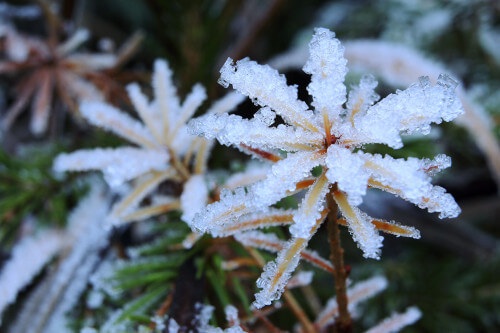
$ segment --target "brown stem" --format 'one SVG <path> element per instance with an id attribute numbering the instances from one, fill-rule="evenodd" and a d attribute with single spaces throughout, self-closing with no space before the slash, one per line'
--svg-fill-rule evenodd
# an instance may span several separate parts
<path id="1" fill-rule="evenodd" d="M 327 219 L 327 226 L 331 253 L 330 257 L 335 269 L 334 275 L 336 294 L 336 299 L 339 311 L 338 317 L 336 318 L 334 330 L 339 333 L 345 333 L 352 332 L 353 329 L 351 316 L 348 310 L 348 301 L 346 289 L 347 272 L 346 272 L 343 259 L 343 249 L 340 242 L 340 232 L 337 219 L 338 212 L 338 208 L 333 196 L 333 193 L 336 188 L 336 184 L 330 187 L 330 192 L 327 196 L 327 202 L 329 211 Z"/>

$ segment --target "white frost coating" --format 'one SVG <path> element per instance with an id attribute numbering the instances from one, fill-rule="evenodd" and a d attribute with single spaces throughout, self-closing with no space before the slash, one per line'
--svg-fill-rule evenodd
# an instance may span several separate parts
<path id="1" fill-rule="evenodd" d="M 272 249 L 282 248 L 276 261 L 267 265 L 259 284 L 263 289 L 256 297 L 256 306 L 268 304 L 279 296 L 307 241 L 307 231 L 320 216 L 326 191 L 330 185 L 336 185 L 335 196 L 354 239 L 368 258 L 379 258 L 382 239 L 370 218 L 356 207 L 361 203 L 368 187 L 375 187 L 395 194 L 433 212 L 439 212 L 441 217 L 452 217 L 458 215 L 459 209 L 452 197 L 442 189 L 431 184 L 431 175 L 449 165 L 449 159 L 439 155 L 435 160 L 397 159 L 364 153 L 361 149 L 367 143 L 382 143 L 398 148 L 402 146 L 401 135 L 416 132 L 428 134 L 431 124 L 451 120 L 463 112 L 455 92 L 456 82 L 447 75 L 441 75 L 433 87 L 428 78 L 422 77 L 419 83 L 375 103 L 380 97 L 374 92 L 378 82 L 371 76 L 364 76 L 358 86 L 353 88 L 345 107 L 346 91 L 343 82 L 347 70 L 341 43 L 327 29 L 317 29 L 309 46 L 309 59 L 303 70 L 313 75 L 308 90 L 313 100 L 314 112 L 309 110 L 304 102 L 297 98 L 297 89 L 287 85 L 285 77 L 268 66 L 262 66 L 246 58 L 235 63 L 229 58 L 222 68 L 220 82 L 225 87 L 232 86 L 262 107 L 250 121 L 234 115 L 207 115 L 190 122 L 191 131 L 208 139 L 218 139 L 222 144 L 233 145 L 250 154 L 269 156 L 274 163 L 266 178 L 234 194 L 224 190 L 220 201 L 210 205 L 194 217 L 197 232 L 209 231 L 222 236 L 231 228 L 252 229 L 243 223 L 249 214 L 257 211 L 266 214 L 268 208 L 284 197 L 309 188 L 308 192 L 294 216 L 294 224 L 289 228 L 294 239 L 283 248 L 281 244 L 264 244 Z M 313 176 L 312 172 L 314 167 L 321 167 L 322 176 Z M 276 125 L 275 114 L 280 115 L 286 123 Z M 418 231 L 404 228 L 413 237 L 418 237 Z M 276 149 L 285 150 L 287 157 L 275 154 Z"/>
<path id="2" fill-rule="evenodd" d="M 67 57 L 67 63 L 74 63 L 78 66 L 84 66 L 90 69 L 97 70 L 102 70 L 110 68 L 116 65 L 117 56 L 113 54 L 74 54 Z"/>
<path id="3" fill-rule="evenodd" d="M 265 179 L 267 175 L 270 171 L 270 167 L 268 165 L 264 165 L 260 163 L 249 163 L 244 172 L 235 173 L 230 176 L 224 183 L 224 187 L 228 189 L 233 190 L 239 187 L 249 185 L 258 181 Z"/>
<path id="4" fill-rule="evenodd" d="M 267 305 L 270 305 L 272 301 L 279 299 L 281 296 L 291 275 L 296 268 L 300 260 L 300 256 L 295 254 L 300 253 L 308 242 L 303 242 L 299 248 L 295 248 L 295 239 L 291 239 L 278 254 L 277 259 L 266 264 L 261 275 L 256 282 L 257 288 L 263 289 L 255 295 L 255 301 L 251 304 L 255 307 L 259 309 Z M 291 252 L 294 255 L 290 256 Z"/>
<path id="5" fill-rule="evenodd" d="M 369 74 L 362 77 L 358 86 L 354 85 L 349 93 L 349 95 L 346 107 L 347 111 L 347 116 L 352 117 L 358 117 L 365 114 L 368 108 L 372 106 L 375 102 L 379 100 L 380 96 L 375 92 L 375 88 L 377 87 L 378 83 L 372 75 Z"/>
<path id="6" fill-rule="evenodd" d="M 197 303 L 195 305 L 195 312 L 197 313 L 193 322 L 197 324 L 197 328 L 199 332 L 204 332 L 208 331 L 211 327 L 209 324 L 209 322 L 212 316 L 213 312 L 215 308 L 211 305 L 207 304 Z"/>
<path id="7" fill-rule="evenodd" d="M 240 234 L 245 231 L 264 228 L 274 226 L 279 226 L 288 225 L 293 223 L 293 216 L 295 212 L 294 210 L 286 210 L 270 208 L 261 212 L 252 212 L 242 217 L 226 223 L 210 226 L 209 231 L 213 237 L 223 237 Z"/>
<path id="8" fill-rule="evenodd" d="M 380 255 L 382 244 L 384 237 L 380 236 L 374 225 L 371 222 L 372 218 L 354 206 L 346 207 L 345 203 L 336 198 L 337 203 L 342 213 L 347 221 L 347 225 L 354 241 L 356 242 L 358 246 L 363 252 L 363 256 L 367 258 L 380 259 Z"/>
<path id="9" fill-rule="evenodd" d="M 45 331 L 48 332 L 69 332 L 68 328 L 69 324 L 66 314 L 74 308 L 80 297 L 87 287 L 88 279 L 93 270 L 100 259 L 98 251 L 93 251 L 87 255 L 75 271 L 72 277 L 72 281 L 67 287 L 57 305 L 50 315 L 50 319 L 46 326 Z"/>
<path id="10" fill-rule="evenodd" d="M 346 101 L 346 88 L 343 83 L 347 70 L 346 66 L 347 62 L 343 55 L 344 49 L 339 40 L 334 38 L 335 34 L 327 29 L 323 28 L 316 28 L 312 39 L 309 45 L 309 58 L 303 68 L 304 73 L 311 74 L 311 82 L 306 89 L 313 98 L 312 104 L 318 112 L 328 111 L 331 120 L 338 119 L 339 115 L 340 107 Z"/>
<path id="11" fill-rule="evenodd" d="M 60 250 L 64 243 L 64 236 L 59 232 L 51 230 L 42 232 L 35 236 L 30 236 L 23 239 L 13 248 L 11 256 L 8 261 L 4 264 L 0 273 L 0 316 L 7 306 L 15 301 L 18 293 L 36 276 L 48 261 Z"/>
<path id="12" fill-rule="evenodd" d="M 156 147 L 155 141 L 149 130 L 141 123 L 114 107 L 108 104 L 96 102 L 85 102 L 80 105 L 80 109 L 82 116 L 86 118 L 91 124 L 105 129 L 111 131 L 127 140 L 137 144 L 137 145 L 150 148 Z"/>
<path id="13" fill-rule="evenodd" d="M 244 246 L 249 246 L 257 248 L 266 250 L 272 252 L 277 252 L 286 246 L 286 242 L 278 238 L 276 234 L 272 233 L 264 233 L 257 231 L 248 231 L 240 233 L 234 235 L 234 238 Z"/>
<path id="14" fill-rule="evenodd" d="M 403 313 L 396 313 L 381 322 L 367 331 L 365 333 L 394 333 L 399 331 L 406 326 L 413 324 L 421 318 L 422 314 L 420 310 L 416 307 L 410 307 Z"/>
<path id="15" fill-rule="evenodd" d="M 255 118 L 251 120 L 246 120 L 239 116 L 224 114 L 220 115 L 214 114 L 209 114 L 193 120 L 189 122 L 190 130 L 193 134 L 204 135 L 208 140 L 217 138 L 220 143 L 226 146 L 244 144 L 253 147 L 261 147 L 265 149 L 281 149 L 289 151 L 301 150 L 296 146 L 302 143 L 311 141 L 317 144 L 322 142 L 322 136 L 318 133 L 312 133 L 301 128 L 297 128 L 281 124 L 276 127 L 271 127 L 262 121 L 262 118 Z"/>
<path id="16" fill-rule="evenodd" d="M 70 171 L 102 170 L 106 180 L 110 186 L 115 187 L 120 185 L 127 181 L 153 170 L 160 171 L 165 169 L 169 160 L 169 156 L 164 150 L 157 150 L 128 147 L 112 148 L 97 148 L 89 150 L 80 150 L 67 154 L 61 154 L 55 159 L 53 169 L 58 172 Z"/>
<path id="17" fill-rule="evenodd" d="M 239 325 L 238 311 L 237 308 L 232 305 L 229 305 L 225 307 L 224 312 L 225 310 L 226 319 L 231 326 L 235 326 Z"/>
<path id="18" fill-rule="evenodd" d="M 439 186 L 433 186 L 430 182 L 430 175 L 452 164 L 450 160 L 446 155 L 439 155 L 433 160 L 426 159 L 420 160 L 415 158 L 401 159 L 395 159 L 389 156 L 362 154 L 367 160 L 366 168 L 370 170 L 372 179 L 385 186 L 372 185 L 397 195 L 417 205 L 418 207 L 427 209 L 430 212 L 440 212 L 439 218 L 452 217 L 457 217 L 460 213 L 460 208 L 451 195 L 446 193 L 445 189 Z"/>
<path id="19" fill-rule="evenodd" d="M 296 238 L 309 238 L 310 236 L 311 229 L 322 216 L 321 211 L 324 205 L 329 187 L 328 179 L 323 174 L 310 188 L 303 199 L 297 212 L 293 218 L 294 222 L 289 229 L 292 236 Z"/>
<path id="20" fill-rule="evenodd" d="M 347 193 L 348 197 L 349 203 L 353 205 L 358 205 L 362 203 L 362 198 L 366 193 L 367 186 L 370 173 L 364 168 L 365 160 L 358 154 L 352 153 L 349 149 L 336 145 L 331 145 L 328 149 L 326 160 L 326 165 L 328 168 L 326 175 L 331 183 L 337 183 L 339 189 Z"/>
<path id="21" fill-rule="evenodd" d="M 99 333 L 97 329 L 90 327 L 85 327 L 80 330 L 80 333 Z"/>
<path id="22" fill-rule="evenodd" d="M 78 151 L 68 155 L 62 155 L 57 158 L 54 168 L 58 171 L 76 170 L 101 169 L 112 187 L 141 176 L 153 178 L 157 180 L 143 179 L 131 189 L 131 193 L 120 201 L 115 207 L 109 217 L 109 222 L 113 224 L 132 221 L 158 214 L 163 208 L 159 206 L 139 207 L 136 212 L 129 213 L 165 179 L 177 179 L 186 177 L 188 173 L 200 174 L 204 172 L 213 142 L 190 135 L 186 123 L 193 115 L 207 97 L 205 89 L 199 84 L 195 85 L 181 106 L 172 78 L 172 73 L 165 60 L 155 60 L 152 84 L 154 95 L 152 101 L 142 92 L 140 86 L 134 82 L 127 87 L 128 94 L 141 121 L 131 117 L 124 112 L 106 103 L 87 102 L 81 103 L 81 113 L 92 124 L 113 132 L 142 148 L 99 149 Z M 228 112 L 237 106 L 245 97 L 238 93 L 231 93 L 216 102 L 210 112 L 216 114 Z M 193 170 L 189 170 L 192 156 L 195 158 Z M 176 162 L 176 168 L 169 167 L 170 160 Z M 193 215 L 197 212 L 190 209 L 186 213 Z M 184 216 L 191 221 L 194 216 Z M 155 171 L 161 172 L 161 180 Z"/>
<path id="23" fill-rule="evenodd" d="M 423 159 L 422 161 L 423 163 L 422 168 L 429 176 L 433 176 L 435 175 L 444 169 L 448 168 L 452 165 L 451 159 L 450 157 L 444 154 L 438 154 L 432 159 Z"/>
<path id="24" fill-rule="evenodd" d="M 179 113 L 177 119 L 177 126 L 185 124 L 194 114 L 198 108 L 203 102 L 207 97 L 206 91 L 204 87 L 199 84 L 193 85 L 192 91 L 188 95 L 180 108 Z"/>
<path id="25" fill-rule="evenodd" d="M 251 188 L 250 192 L 255 194 L 252 206 L 262 208 L 272 205 L 287 195 L 288 191 L 295 191 L 297 182 L 298 182 L 311 175 L 312 168 L 319 165 L 324 164 L 324 155 L 314 152 L 305 151 L 292 154 L 288 154 L 286 159 L 277 162 L 271 167 L 271 172 L 266 179 L 255 184 Z"/>
<path id="26" fill-rule="evenodd" d="M 289 289 L 304 286 L 311 284 L 314 274 L 312 271 L 301 271 L 292 276 L 288 282 L 286 288 Z"/>
<path id="27" fill-rule="evenodd" d="M 179 324 L 173 318 L 169 318 L 168 321 L 168 333 L 178 333 L 178 332 L 180 328 Z"/>
<path id="28" fill-rule="evenodd" d="M 221 76 L 218 82 L 226 88 L 231 84 L 234 88 L 252 99 L 257 105 L 270 107 L 285 120 L 288 124 L 298 124 L 305 128 L 310 128 L 315 126 L 313 111 L 308 110 L 307 104 L 297 98 L 297 86 L 287 86 L 285 75 L 280 75 L 277 71 L 266 65 L 261 65 L 247 58 L 237 61 L 235 66 L 232 59 L 228 58 L 220 71 Z"/>
<path id="29" fill-rule="evenodd" d="M 89 31 L 86 29 L 78 29 L 74 34 L 63 43 L 61 44 L 57 47 L 57 52 L 61 55 L 67 54 L 75 49 L 88 40 L 90 36 Z"/>
<path id="30" fill-rule="evenodd" d="M 407 89 L 388 96 L 367 110 L 365 116 L 354 118 L 354 125 L 361 134 L 361 141 L 386 144 L 394 148 L 402 148 L 400 132 L 410 133 L 419 132 L 429 135 L 431 122 L 439 124 L 442 120 L 449 121 L 464 113 L 461 103 L 455 93 L 455 88 L 459 83 L 447 75 L 440 75 L 436 85 L 432 86 L 428 77 L 420 77 L 420 84 L 413 84 Z"/>
<path id="31" fill-rule="evenodd" d="M 276 253 L 278 252 L 287 246 L 287 242 L 280 239 L 274 234 L 270 233 L 264 233 L 256 231 L 249 231 L 243 232 L 234 235 L 234 238 L 243 245 Z M 330 261 L 320 257 L 317 252 L 304 249 L 299 252 L 302 259 L 319 268 L 327 271 L 331 273 L 334 269 Z"/>
<path id="32" fill-rule="evenodd" d="M 207 110 L 207 114 L 212 113 L 216 114 L 220 114 L 227 113 L 233 110 L 241 103 L 246 99 L 246 96 L 238 92 L 230 92 L 223 97 L 213 103 L 211 107 Z"/>
<path id="33" fill-rule="evenodd" d="M 247 203 L 251 201 L 251 195 L 247 193 L 241 188 L 237 188 L 233 194 L 228 190 L 224 188 L 221 192 L 221 199 L 207 206 L 201 211 L 194 216 L 191 228 L 196 232 L 201 234 L 211 230 L 211 228 L 222 225 L 236 219 L 249 211 Z"/>
<path id="34" fill-rule="evenodd" d="M 154 94 L 157 99 L 158 107 L 161 111 L 162 120 L 167 124 L 163 129 L 168 130 L 169 129 L 168 125 L 171 115 L 180 108 L 180 104 L 175 86 L 172 79 L 172 72 L 168 65 L 167 61 L 158 58 L 154 63 L 154 69 L 152 82 L 152 86 L 154 90 Z"/>
<path id="35" fill-rule="evenodd" d="M 193 175 L 184 185 L 184 189 L 182 193 L 180 198 L 181 206 L 183 213 L 181 219 L 189 225 L 190 225 L 195 215 L 203 209 L 205 208 L 208 201 L 208 189 L 203 176 L 201 175 Z"/>
<path id="36" fill-rule="evenodd" d="M 348 309 L 351 313 L 355 311 L 359 304 L 386 289 L 388 283 L 385 277 L 381 276 L 375 276 L 369 279 L 359 282 L 353 287 L 352 287 L 347 290 L 348 304 L 349 302 Z M 328 301 L 325 307 L 318 316 L 315 323 L 319 328 L 325 327 L 331 323 L 333 323 L 335 318 L 338 314 L 338 305 L 335 297 L 331 297 Z"/>
<path id="37" fill-rule="evenodd" d="M 13 332 L 38 332 L 50 325 L 59 325 L 67 309 L 71 309 L 73 305 L 78 299 L 81 292 L 85 287 L 86 282 L 93 266 L 99 258 L 98 254 L 107 243 L 108 233 L 102 228 L 102 223 L 109 209 L 109 198 L 103 193 L 102 186 L 94 184 L 89 195 L 69 214 L 67 234 L 65 238 L 66 254 L 58 267 L 47 280 L 49 284 L 40 286 L 40 296 L 37 289 L 32 296 L 42 300 L 35 303 L 37 307 L 31 307 L 28 300 L 25 307 L 20 313 L 13 327 Z"/>
<path id="38" fill-rule="evenodd" d="M 119 224 L 124 216 L 135 210 L 142 200 L 152 192 L 163 181 L 171 176 L 171 172 L 163 172 L 161 173 L 149 173 L 142 176 L 137 179 L 137 183 L 135 184 L 129 194 L 113 205 L 111 211 L 106 219 L 109 224 Z"/>

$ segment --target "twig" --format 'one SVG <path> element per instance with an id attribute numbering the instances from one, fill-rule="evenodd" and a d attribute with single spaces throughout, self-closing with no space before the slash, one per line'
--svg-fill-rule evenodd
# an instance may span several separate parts
<path id="1" fill-rule="evenodd" d="M 330 257 L 335 269 L 334 276 L 335 281 L 336 297 L 339 311 L 339 315 L 336 319 L 335 324 L 335 331 L 339 333 L 353 332 L 352 321 L 348 308 L 347 290 L 346 286 L 347 272 L 346 272 L 343 260 L 343 249 L 340 242 L 340 232 L 337 219 L 338 212 L 338 208 L 333 197 L 333 194 L 336 189 L 336 185 L 334 185 L 330 188 L 330 192 L 327 196 L 327 202 L 329 211 L 327 219 L 327 227 L 331 253 Z"/>

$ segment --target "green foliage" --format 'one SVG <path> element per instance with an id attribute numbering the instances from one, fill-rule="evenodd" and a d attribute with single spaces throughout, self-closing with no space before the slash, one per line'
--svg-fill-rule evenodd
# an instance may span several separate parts
<path id="1" fill-rule="evenodd" d="M 30 147 L 26 147 L 18 154 L 13 156 L 0 149 L 0 244 L 5 248 L 9 247 L 18 235 L 20 225 L 23 220 L 30 216 L 34 218 L 37 226 L 49 225 L 62 227 L 66 222 L 66 216 L 86 191 L 87 187 L 84 182 L 76 180 L 74 176 L 70 175 L 55 176 L 51 170 L 53 158 L 62 151 L 62 147 L 53 145 L 39 145 Z"/>

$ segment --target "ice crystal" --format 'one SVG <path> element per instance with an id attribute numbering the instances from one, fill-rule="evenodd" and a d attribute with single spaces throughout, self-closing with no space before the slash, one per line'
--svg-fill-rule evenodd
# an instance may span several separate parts
<path id="1" fill-rule="evenodd" d="M 247 120 L 235 115 L 208 115 L 191 121 L 191 131 L 210 139 L 217 138 L 221 144 L 243 147 L 243 150 L 275 162 L 265 179 L 243 189 L 222 193 L 220 201 L 209 205 L 194 217 L 192 227 L 199 232 L 209 232 L 216 236 L 226 235 L 228 230 L 247 229 L 248 223 L 240 222 L 251 214 L 269 214 L 269 207 L 284 197 L 301 190 L 308 189 L 297 211 L 293 213 L 293 222 L 289 228 L 293 238 L 279 253 L 276 262 L 268 263 L 257 285 L 264 290 L 257 294 L 256 306 L 261 307 L 278 298 L 297 264 L 300 254 L 324 218 L 323 212 L 327 191 L 331 192 L 341 211 L 350 232 L 366 258 L 379 258 L 383 237 L 378 235 L 378 229 L 402 236 L 419 237 L 418 231 L 389 222 L 373 219 L 357 208 L 369 187 L 380 189 L 394 194 L 432 212 L 438 212 L 440 217 L 456 217 L 461 211 L 452 196 L 442 188 L 431 184 L 431 175 L 450 165 L 450 159 L 442 155 L 433 160 L 401 159 L 366 153 L 360 149 L 367 143 L 382 143 L 394 148 L 402 148 L 402 135 L 414 133 L 428 134 L 432 123 L 452 120 L 464 111 L 455 93 L 457 82 L 447 75 L 441 75 L 434 86 L 426 76 L 404 90 L 388 96 L 380 101 L 374 90 L 378 84 L 372 76 L 363 77 L 359 85 L 353 88 L 348 96 L 343 82 L 347 71 L 344 48 L 329 29 L 317 28 L 309 47 L 309 58 L 302 69 L 312 77 L 307 89 L 312 98 L 313 111 L 297 97 L 297 87 L 287 85 L 285 77 L 270 67 L 257 64 L 247 58 L 235 63 L 229 58 L 222 68 L 219 82 L 226 87 L 230 85 L 253 100 L 256 105 L 262 107 L 253 119 Z M 273 125 L 276 114 L 284 120 L 285 124 Z M 320 166 L 322 174 L 314 176 L 311 169 Z M 287 151 L 286 159 L 277 154 L 277 150 Z M 254 229 L 263 226 L 255 222 Z"/>
<path id="2" fill-rule="evenodd" d="M 138 147 L 130 147 L 84 150 L 59 155 L 54 162 L 54 169 L 59 172 L 66 171 L 101 170 L 110 186 L 115 187 L 131 180 L 133 185 L 129 193 L 114 205 L 107 221 L 112 225 L 145 219 L 181 207 L 184 211 L 183 219 L 188 222 L 192 220 L 192 215 L 204 207 L 208 194 L 201 175 L 205 170 L 211 142 L 188 133 L 186 124 L 206 98 L 205 89 L 200 85 L 195 85 L 184 101 L 180 103 L 172 77 L 172 73 L 166 61 L 156 59 L 152 79 L 154 98 L 150 101 L 137 84 L 131 84 L 126 88 L 140 120 L 133 118 L 117 108 L 102 102 L 83 102 L 80 107 L 82 116 L 94 125 L 115 133 Z M 169 197 L 165 198 L 153 197 L 149 206 L 141 207 L 141 203 L 146 197 L 151 196 L 161 183 L 169 179 L 186 181 L 185 193 L 181 198 Z M 208 114 L 223 114 L 230 111 L 242 101 L 244 96 L 238 93 L 230 93 L 218 101 L 209 109 Z M 193 154 L 195 158 L 192 173 L 189 167 Z"/>

